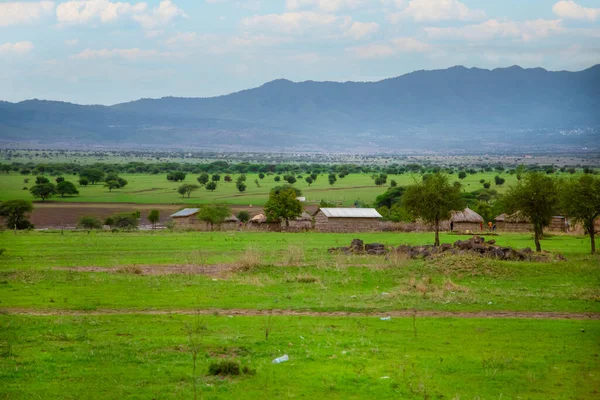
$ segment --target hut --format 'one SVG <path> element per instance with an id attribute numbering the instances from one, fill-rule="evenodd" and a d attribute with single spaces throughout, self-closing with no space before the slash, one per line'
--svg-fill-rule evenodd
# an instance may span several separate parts
<path id="1" fill-rule="evenodd" d="M 181 229 L 191 229 L 201 231 L 224 230 L 235 230 L 239 225 L 239 219 L 233 215 L 225 219 L 225 220 L 221 225 L 212 227 L 208 222 L 200 221 L 197 217 L 200 208 L 187 208 L 170 215 L 175 224 L 175 227 Z"/>
<path id="2" fill-rule="evenodd" d="M 267 217 L 263 214 L 258 214 L 253 217 L 248 221 L 247 226 L 253 230 L 265 231 L 270 232 L 281 232 L 281 224 L 278 222 L 268 222 Z"/>
<path id="3" fill-rule="evenodd" d="M 504 213 L 500 215 L 495 218 L 496 226 L 498 231 L 513 232 L 533 232 L 533 226 L 530 222 L 528 218 L 523 215 L 519 212 L 516 212 L 512 214 L 508 214 Z"/>
<path id="4" fill-rule="evenodd" d="M 461 211 L 453 211 L 450 220 L 450 227 L 451 231 L 462 232 L 479 232 L 483 230 L 483 226 L 484 220 L 479 214 L 467 207 L 467 208 Z"/>
<path id="5" fill-rule="evenodd" d="M 551 219 L 550 224 L 548 228 L 548 230 L 558 232 L 566 232 L 567 230 L 568 222 L 567 224 L 567 219 L 563 216 L 553 216 Z"/>
<path id="6" fill-rule="evenodd" d="M 303 211 L 301 216 L 289 221 L 289 227 L 287 227 L 287 231 L 292 232 L 299 232 L 311 230 L 313 226 L 313 220 L 312 216 L 305 211 Z M 282 224 L 285 225 L 285 222 Z"/>
<path id="7" fill-rule="evenodd" d="M 198 229 L 202 222 L 197 219 L 197 215 L 199 211 L 199 208 L 185 208 L 169 216 L 172 218 L 176 228 L 185 229 Z"/>
<path id="8" fill-rule="evenodd" d="M 319 208 L 314 215 L 315 219 L 315 229 L 320 232 L 363 232 L 380 230 L 381 226 L 380 219 L 383 217 L 373 208 Z"/>

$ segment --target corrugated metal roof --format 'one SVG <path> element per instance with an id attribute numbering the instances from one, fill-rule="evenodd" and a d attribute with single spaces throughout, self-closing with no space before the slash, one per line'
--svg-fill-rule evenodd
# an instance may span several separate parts
<path id="1" fill-rule="evenodd" d="M 184 209 L 179 211 L 171 215 L 171 217 L 186 217 L 191 216 L 199 212 L 199 209 L 197 208 L 186 208 Z"/>
<path id="2" fill-rule="evenodd" d="M 378 213 L 376 209 L 372 208 L 319 208 L 327 217 L 332 218 L 382 218 L 382 216 Z"/>

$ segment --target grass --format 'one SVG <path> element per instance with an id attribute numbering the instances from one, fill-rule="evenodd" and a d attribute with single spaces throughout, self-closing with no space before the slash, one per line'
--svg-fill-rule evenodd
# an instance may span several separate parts
<path id="1" fill-rule="evenodd" d="M 407 260 L 401 257 L 351 256 L 327 253 L 327 248 L 347 244 L 357 235 L 367 242 L 380 242 L 390 245 L 423 243 L 431 240 L 431 234 L 388 233 L 352 234 L 205 233 L 67 233 L 20 233 L 4 232 L 1 237 L 8 250 L 0 260 L 0 308 L 17 307 L 44 309 L 192 309 L 196 307 L 220 309 L 281 309 L 327 311 L 364 311 L 406 309 L 472 311 L 512 310 L 519 311 L 558 311 L 599 312 L 600 258 L 586 255 L 587 243 L 585 239 L 558 235 L 543 241 L 544 248 L 564 252 L 569 261 L 545 263 L 507 262 L 465 256 L 430 260 Z M 153 265 L 156 271 L 178 265 L 221 265 L 224 272 L 208 276 L 184 274 L 160 275 L 143 275 L 140 266 Z M 528 235 L 502 235 L 494 238 L 501 244 L 522 247 L 532 244 Z M 55 268 L 91 266 L 110 268 L 101 272 L 86 272 Z M 442 241 L 455 241 L 456 236 L 443 234 Z"/>
<path id="2" fill-rule="evenodd" d="M 415 332 L 412 319 L 346 318 L 273 317 L 273 328 L 267 340 L 264 336 L 262 317 L 202 316 L 203 329 L 198 337 L 199 355 L 195 377 L 185 326 L 195 321 L 196 316 L 133 316 L 33 317 L 5 315 L 0 317 L 0 397 L 9 398 L 80 399 L 150 398 L 163 399 L 193 398 L 193 384 L 196 379 L 199 397 L 207 399 L 304 398 L 326 397 L 336 399 L 384 398 L 423 399 L 549 399 L 589 399 L 598 396 L 598 361 L 600 326 L 593 321 L 572 321 L 417 319 Z M 232 360 L 250 368 L 255 374 L 215 378 L 209 374 L 209 366 L 222 360 Z M 291 361 L 273 365 L 270 360 L 287 353 Z"/>
<path id="3" fill-rule="evenodd" d="M 541 243 L 544 249 L 565 254 L 567 261 L 542 263 L 507 262 L 463 256 L 429 260 L 410 260 L 398 255 L 388 257 L 329 254 L 327 248 L 348 245 L 353 238 L 393 245 L 431 243 L 432 233 L 294 234 L 238 232 L 43 232 L 0 232 L 0 242 L 6 250 L 0 257 L 0 398 L 80 399 L 194 398 L 194 391 L 203 399 L 306 398 L 324 397 L 336 399 L 383 398 L 424 399 L 585 399 L 598 397 L 599 384 L 600 324 L 597 320 L 406 318 L 379 319 L 391 310 L 473 311 L 525 311 L 600 312 L 600 257 L 588 255 L 588 238 L 559 235 L 548 237 Z M 262 310 L 359 311 L 372 313 L 371 317 L 228 316 L 227 309 Z M 219 265 L 224 268 L 209 275 L 182 274 L 144 275 L 148 268 L 159 270 L 174 266 L 199 268 L 206 265 Z M 531 234 L 502 234 L 493 238 L 500 244 L 521 248 L 532 246 Z M 126 314 L 133 310 L 189 310 L 193 315 L 167 314 L 156 315 Z M 55 315 L 40 316 L 6 313 L 14 309 L 53 311 Z M 271 360 L 288 353 L 290 361 L 272 365 Z M 99 272 L 75 270 L 64 267 L 96 267 Z M 442 234 L 442 243 L 465 237 Z M 115 309 L 115 314 L 92 314 L 103 309 Z M 214 310 L 203 316 L 193 310 Z"/>
<path id="4" fill-rule="evenodd" d="M 233 181 L 229 183 L 223 182 L 224 173 L 216 191 L 210 192 L 203 188 L 193 192 L 190 198 L 183 197 L 177 193 L 177 189 L 182 183 L 168 182 L 165 174 L 156 175 L 140 174 L 121 174 L 129 182 L 126 188 L 110 191 L 101 184 L 78 187 L 79 196 L 52 197 L 50 201 L 61 202 L 134 203 L 143 204 L 199 204 L 217 202 L 226 202 L 233 205 L 262 205 L 266 202 L 270 189 L 283 183 L 274 181 L 274 176 L 267 176 L 262 180 L 258 179 L 261 187 L 257 187 L 254 181 L 259 178 L 257 174 L 247 174 L 247 190 L 243 194 L 237 191 L 235 183 L 238 175 L 232 175 Z M 322 200 L 340 202 L 345 205 L 353 204 L 357 200 L 372 203 L 377 196 L 385 192 L 387 186 L 377 187 L 369 174 L 351 174 L 344 178 L 340 179 L 332 186 L 328 185 L 327 174 L 319 176 L 316 182 L 310 186 L 301 178 L 294 185 L 303 191 L 309 202 L 318 202 Z M 24 176 L 14 172 L 8 175 L 0 174 L 0 201 L 12 199 L 33 199 L 28 190 L 23 190 L 23 187 L 31 187 L 35 181 L 35 176 Z M 492 188 L 502 192 L 516 182 L 516 176 L 505 173 L 490 172 L 469 175 L 462 181 L 465 191 L 472 191 L 484 188 L 479 181 L 483 179 L 492 183 Z M 416 180 L 421 180 L 421 175 L 417 174 L 388 175 L 388 183 L 395 179 L 400 186 L 410 185 Z M 506 179 L 506 183 L 500 187 L 494 184 L 495 175 L 500 175 Z M 184 183 L 196 183 L 197 175 L 188 174 Z M 66 180 L 76 183 L 78 176 L 66 176 Z M 450 180 L 459 180 L 457 174 L 453 174 Z M 29 183 L 24 183 L 24 179 L 29 179 Z"/>

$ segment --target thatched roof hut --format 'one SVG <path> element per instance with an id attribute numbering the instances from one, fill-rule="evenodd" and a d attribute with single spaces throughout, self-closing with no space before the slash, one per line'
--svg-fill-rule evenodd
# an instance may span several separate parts
<path id="1" fill-rule="evenodd" d="M 249 220 L 249 223 L 258 224 L 267 222 L 267 219 L 265 215 L 263 214 L 259 214 L 257 215 L 256 215 Z"/>
<path id="2" fill-rule="evenodd" d="M 303 211 L 301 215 L 294 219 L 289 221 L 289 226 L 287 227 L 287 231 L 294 232 L 304 231 L 311 230 L 313 226 L 313 218 L 310 214 L 305 211 Z M 284 226 L 286 222 L 282 222 L 282 226 Z"/>
<path id="3" fill-rule="evenodd" d="M 456 231 L 463 232 L 467 231 L 474 232 L 483 230 L 483 225 L 484 219 L 479 214 L 467 207 L 467 208 L 461 211 L 453 211 L 450 220 L 450 226 L 452 231 Z"/>
<path id="4" fill-rule="evenodd" d="M 517 212 L 510 214 L 503 213 L 495 218 L 497 230 L 501 231 L 518 232 L 528 232 L 533 230 L 533 226 L 530 222 L 529 219 L 520 212 Z"/>

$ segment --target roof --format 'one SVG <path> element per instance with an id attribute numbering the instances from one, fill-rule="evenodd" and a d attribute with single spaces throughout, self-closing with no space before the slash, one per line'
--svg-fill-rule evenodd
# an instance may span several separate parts
<path id="1" fill-rule="evenodd" d="M 225 219 L 224 222 L 239 222 L 239 220 L 236 216 L 232 214 L 232 215 Z"/>
<path id="2" fill-rule="evenodd" d="M 481 223 L 485 221 L 479 214 L 467 207 L 467 208 L 462 211 L 453 211 L 450 221 L 453 222 L 460 222 Z"/>
<path id="3" fill-rule="evenodd" d="M 495 218 L 496 221 L 512 223 L 530 223 L 529 218 L 528 218 L 521 213 L 521 212 L 518 211 L 512 214 L 507 214 L 505 213 L 500 215 Z"/>
<path id="4" fill-rule="evenodd" d="M 312 221 L 312 216 L 305 211 L 303 211 L 300 217 L 295 218 L 296 221 Z"/>
<path id="5" fill-rule="evenodd" d="M 262 223 L 266 222 L 266 216 L 263 214 L 259 214 L 251 218 L 249 222 L 258 223 Z"/>
<path id="6" fill-rule="evenodd" d="M 198 213 L 199 212 L 199 208 L 185 208 L 171 215 L 171 217 L 175 218 L 182 217 L 186 217 L 194 215 Z"/>
<path id="7" fill-rule="evenodd" d="M 323 214 L 329 218 L 382 218 L 382 216 L 378 213 L 376 209 L 372 208 L 320 208 L 317 212 L 320 210 Z"/>

